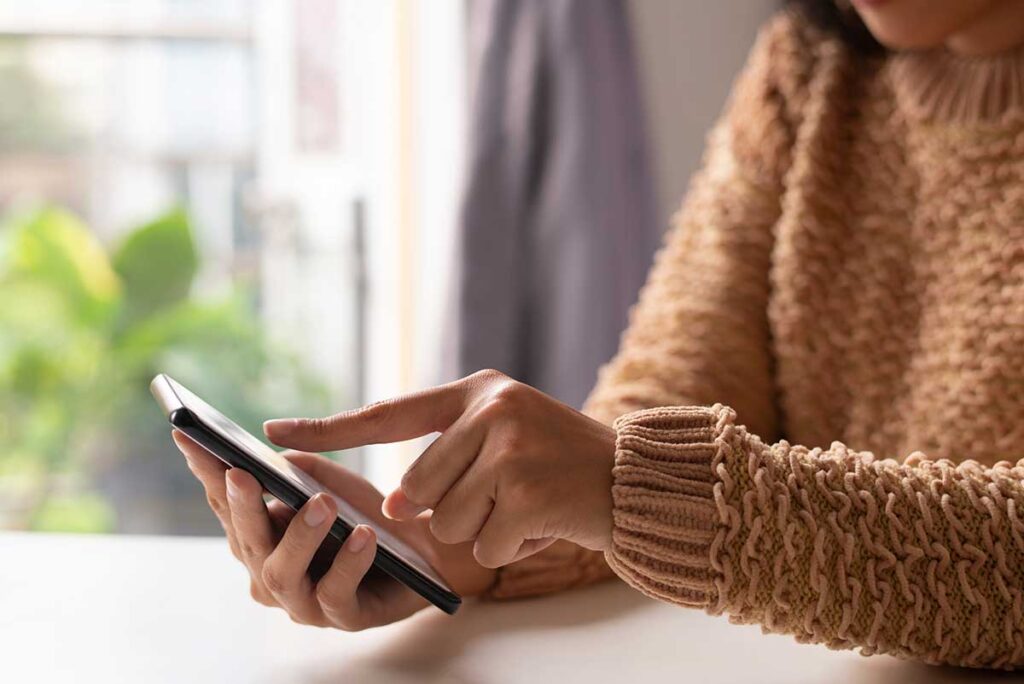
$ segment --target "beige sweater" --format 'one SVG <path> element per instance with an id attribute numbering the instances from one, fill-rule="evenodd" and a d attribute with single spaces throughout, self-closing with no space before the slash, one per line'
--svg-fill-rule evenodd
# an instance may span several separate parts
<path id="1" fill-rule="evenodd" d="M 630 320 L 619 354 L 601 373 L 587 411 L 617 427 L 613 549 L 603 557 L 563 543 L 503 570 L 491 594 L 499 599 L 558 590 L 615 574 L 650 596 L 835 647 L 974 666 L 1008 667 L 1024 664 L 1024 487 L 1024 295 L 1024 54 L 962 60 L 939 52 L 862 58 L 785 14 L 765 27 L 720 123 L 711 134 L 703 171 L 697 176 Z"/>

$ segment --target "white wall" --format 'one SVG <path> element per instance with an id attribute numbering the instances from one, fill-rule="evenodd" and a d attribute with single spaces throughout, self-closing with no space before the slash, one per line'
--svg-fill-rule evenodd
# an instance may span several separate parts
<path id="1" fill-rule="evenodd" d="M 649 132 L 658 190 L 659 218 L 666 227 L 673 212 L 677 209 L 702 153 L 705 136 L 720 112 L 736 75 L 743 64 L 760 24 L 779 6 L 776 0 L 630 0 L 631 23 L 648 112 Z"/>

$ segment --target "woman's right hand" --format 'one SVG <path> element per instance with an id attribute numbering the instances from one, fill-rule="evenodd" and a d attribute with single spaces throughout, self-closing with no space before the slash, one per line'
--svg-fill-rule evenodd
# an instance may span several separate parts
<path id="1" fill-rule="evenodd" d="M 319 493 L 296 513 L 276 499 L 265 505 L 262 486 L 248 472 L 228 467 L 183 433 L 174 430 L 174 440 L 205 489 L 209 503 L 224 528 L 232 552 L 249 570 L 252 597 L 263 605 L 281 607 L 298 623 L 355 631 L 398 621 L 429 605 L 425 599 L 392 578 L 371 569 L 376 549 L 376 535 L 371 527 L 360 525 L 352 532 L 323 575 L 314 582 L 308 571 L 318 549 L 325 539 L 338 510 L 333 498 Z M 454 591 L 464 596 L 475 596 L 491 586 L 496 571 L 482 567 L 474 560 L 472 543 L 451 545 L 439 544 L 429 530 L 429 516 L 423 516 L 407 522 L 390 521 L 380 513 L 383 495 L 364 479 L 322 456 L 292 451 L 283 455 L 363 513 L 375 524 L 398 536 L 417 550 L 448 581 Z"/>

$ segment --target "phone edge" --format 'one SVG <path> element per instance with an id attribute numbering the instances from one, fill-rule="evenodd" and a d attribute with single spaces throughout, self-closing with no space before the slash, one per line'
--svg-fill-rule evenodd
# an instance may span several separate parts
<path id="1" fill-rule="evenodd" d="M 250 468 L 232 463 L 214 450 L 218 447 L 232 455 L 238 451 L 234 446 L 224 441 L 204 424 L 193 412 L 186 407 L 169 382 L 166 374 L 160 373 L 150 382 L 150 390 L 173 427 L 182 431 L 231 467 L 239 467 L 250 472 Z M 462 597 L 455 593 L 447 591 L 420 575 L 386 549 L 378 546 L 374 564 L 391 577 L 405 585 L 447 614 L 454 615 L 462 605 Z M 252 473 L 265 487 L 270 481 L 288 492 L 271 491 L 267 486 L 268 492 L 297 511 L 308 500 L 307 496 L 295 487 L 242 453 L 245 465 L 252 465 L 262 473 Z M 336 518 L 329 533 L 343 543 L 352 529 L 340 518 Z M 208 446 L 207 441 L 214 443 Z"/>

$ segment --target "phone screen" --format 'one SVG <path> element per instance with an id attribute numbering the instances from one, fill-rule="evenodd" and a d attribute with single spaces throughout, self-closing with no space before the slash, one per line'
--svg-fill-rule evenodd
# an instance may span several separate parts
<path id="1" fill-rule="evenodd" d="M 290 462 L 259 439 L 246 431 L 186 388 L 169 377 L 164 375 L 184 407 L 188 409 L 208 428 L 293 484 L 309 497 L 322 492 L 332 497 L 337 505 L 339 518 L 351 527 L 361 524 L 369 526 L 376 532 L 379 546 L 400 558 L 443 589 L 451 591 L 444 581 L 417 551 L 404 542 L 372 522 L 350 504 L 332 492 L 308 474 Z"/>

